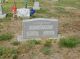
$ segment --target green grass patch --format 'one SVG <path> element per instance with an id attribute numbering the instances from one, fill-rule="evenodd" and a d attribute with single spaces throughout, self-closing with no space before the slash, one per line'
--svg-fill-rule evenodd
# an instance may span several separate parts
<path id="1" fill-rule="evenodd" d="M 10 33 L 4 33 L 6 34 L 1 34 L 0 37 L 0 41 L 2 41 L 11 40 L 13 37 L 14 36 Z"/>
<path id="2" fill-rule="evenodd" d="M 31 40 L 27 41 L 27 43 L 28 48 L 30 48 L 30 49 L 34 47 L 36 45 L 40 44 L 41 42 L 42 41 L 34 40 Z"/>
<path id="3" fill-rule="evenodd" d="M 18 51 L 15 49 L 14 48 L 11 52 L 12 59 L 18 59 Z"/>
<path id="4" fill-rule="evenodd" d="M 59 45 L 62 47 L 73 48 L 77 46 L 80 42 L 80 40 L 77 38 L 71 37 L 67 37 L 69 38 L 64 38 L 60 39 Z"/>
<path id="5" fill-rule="evenodd" d="M 18 54 L 17 50 L 13 48 L 9 48 L 1 46 L 0 47 L 0 58 L 3 59 L 11 58 L 12 59 L 17 59 Z"/>

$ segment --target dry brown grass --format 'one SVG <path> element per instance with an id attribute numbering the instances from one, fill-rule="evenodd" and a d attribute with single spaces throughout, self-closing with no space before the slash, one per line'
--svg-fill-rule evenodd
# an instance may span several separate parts
<path id="1" fill-rule="evenodd" d="M 43 10 L 47 12 L 46 13 L 41 10 L 40 13 L 37 13 L 33 15 L 36 16 L 32 18 L 39 17 L 54 18 L 60 19 L 59 20 L 59 33 L 63 36 L 80 36 L 80 9 L 78 8 L 74 9 L 76 8 L 70 9 L 73 7 L 66 9 L 66 6 L 65 8 L 62 8 L 64 6 L 61 6 L 61 7 L 62 9 L 57 10 L 55 9 L 59 7 L 60 8 L 60 6 L 56 6 L 54 2 L 44 0 L 46 1 L 44 2 L 39 2 L 42 4 L 40 5 L 42 9 L 45 9 Z M 18 59 L 80 59 L 80 46 L 78 46 L 74 48 L 70 49 L 66 48 L 63 48 L 59 47 L 58 42 L 53 41 L 51 51 L 52 53 L 49 55 L 45 55 L 41 52 L 41 48 L 43 47 L 42 43 L 41 45 L 37 45 L 33 47 L 30 49 L 28 49 L 28 46 L 24 43 L 25 44 L 21 44 L 17 46 L 13 46 L 11 43 L 11 41 L 0 41 L 0 46 L 11 47 L 17 48 L 19 52 L 18 57 Z M 21 30 L 22 26 L 21 28 L 22 23 L 21 23 L 22 21 L 19 17 L 18 19 L 6 21 L 1 22 L 0 20 L 0 34 L 8 32 L 13 33 L 15 36 L 16 39 L 17 35 L 21 33 Z M 63 10 L 66 12 L 58 12 L 62 10 Z M 45 42 L 44 40 L 43 42 Z M 69 13 L 66 13 L 67 12 Z"/>

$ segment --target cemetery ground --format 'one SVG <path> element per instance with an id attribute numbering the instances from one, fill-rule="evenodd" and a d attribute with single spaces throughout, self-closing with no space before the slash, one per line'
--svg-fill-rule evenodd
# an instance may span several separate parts
<path id="1" fill-rule="evenodd" d="M 19 17 L 13 20 L 11 11 L 10 10 L 10 9 L 12 5 L 13 4 L 11 0 L 9 0 L 9 2 L 8 3 L 4 3 L 4 7 L 3 7 L 5 12 L 8 13 L 7 17 L 3 19 L 0 20 L 0 59 L 80 59 L 80 0 L 63 0 L 55 1 L 53 0 L 49 1 L 51 0 L 46 0 L 40 1 L 41 10 L 36 11 L 36 13 L 32 16 L 30 17 L 33 18 L 55 18 L 59 20 L 59 34 L 64 37 L 66 38 L 61 38 L 61 40 L 60 41 L 51 39 L 44 38 L 41 40 L 31 40 L 24 42 L 20 42 L 16 41 L 16 39 L 17 35 L 21 33 L 21 25 L 22 25 L 21 23 L 23 19 Z M 23 3 L 24 2 L 17 2 L 17 7 L 19 8 L 24 6 Z"/>

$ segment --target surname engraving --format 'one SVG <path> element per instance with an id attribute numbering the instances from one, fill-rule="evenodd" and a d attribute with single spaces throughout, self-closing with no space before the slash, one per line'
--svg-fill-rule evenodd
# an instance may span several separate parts
<path id="1" fill-rule="evenodd" d="M 49 30 L 53 29 L 53 26 L 51 25 L 31 25 L 33 26 L 29 26 L 29 30 Z"/>

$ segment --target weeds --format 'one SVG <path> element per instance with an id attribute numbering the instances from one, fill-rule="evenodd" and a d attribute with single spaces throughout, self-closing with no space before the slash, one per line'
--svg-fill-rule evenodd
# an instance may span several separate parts
<path id="1" fill-rule="evenodd" d="M 34 47 L 35 45 L 40 44 L 40 41 L 36 40 L 30 40 L 28 41 L 27 42 L 27 46 L 30 48 Z"/>
<path id="2" fill-rule="evenodd" d="M 18 53 L 16 49 L 13 49 L 11 53 L 12 55 L 12 59 L 17 59 L 18 57 Z"/>
<path id="3" fill-rule="evenodd" d="M 0 41 L 2 41 L 9 40 L 13 38 L 13 35 L 10 33 L 7 33 L 0 35 Z"/>
<path id="4" fill-rule="evenodd" d="M 18 41 L 14 41 L 10 43 L 13 44 L 15 46 L 19 45 L 21 43 Z"/>
<path id="5" fill-rule="evenodd" d="M 0 58 L 4 59 L 8 58 L 17 59 L 18 56 L 16 55 L 18 54 L 16 49 L 12 48 L 9 48 L 0 46 Z"/>
<path id="6" fill-rule="evenodd" d="M 76 38 L 70 37 L 66 38 L 64 38 L 60 39 L 59 45 L 62 47 L 66 47 L 71 48 L 76 47 L 77 43 L 78 45 L 80 41 Z"/>
<path id="7" fill-rule="evenodd" d="M 0 47 L 0 55 L 1 57 L 4 53 L 5 49 L 4 47 Z"/>
<path id="8" fill-rule="evenodd" d="M 49 55 L 51 51 L 50 47 L 43 47 L 41 50 L 43 54 L 48 55 Z"/>
<path id="9" fill-rule="evenodd" d="M 51 51 L 52 41 L 53 40 L 49 39 L 47 40 L 46 40 L 44 44 L 42 50 L 41 48 L 42 53 L 46 55 L 50 55 Z"/>

